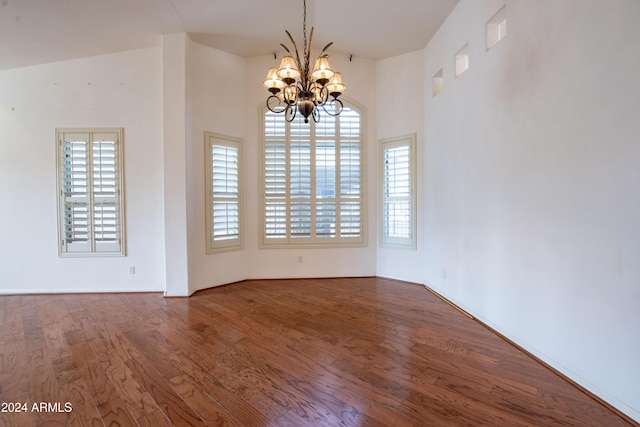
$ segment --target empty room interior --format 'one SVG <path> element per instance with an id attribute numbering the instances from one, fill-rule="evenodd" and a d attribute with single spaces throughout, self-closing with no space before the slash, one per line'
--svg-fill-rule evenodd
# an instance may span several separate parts
<path id="1" fill-rule="evenodd" d="M 150 1 L 4 0 L 0 10 L 0 425 L 230 425 L 234 426 L 637 425 L 640 421 L 640 84 L 640 3 L 636 0 L 376 0 Z"/>

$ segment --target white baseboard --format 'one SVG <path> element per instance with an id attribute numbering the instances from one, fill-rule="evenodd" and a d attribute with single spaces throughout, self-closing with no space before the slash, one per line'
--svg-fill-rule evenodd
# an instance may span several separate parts
<path id="1" fill-rule="evenodd" d="M 83 294 L 106 293 L 160 293 L 164 292 L 164 289 L 160 289 L 152 290 L 154 289 L 116 288 L 92 288 L 90 289 L 28 289 L 20 289 L 16 290 L 10 289 L 6 289 L 0 290 L 0 295 L 33 295 L 56 294 Z"/>

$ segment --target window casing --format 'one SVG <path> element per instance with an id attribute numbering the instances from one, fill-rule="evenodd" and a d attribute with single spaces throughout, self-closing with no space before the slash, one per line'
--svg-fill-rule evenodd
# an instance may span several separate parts
<path id="1" fill-rule="evenodd" d="M 380 216 L 381 220 L 380 232 L 382 245 L 410 248 L 416 249 L 416 213 L 416 138 L 415 134 L 383 140 L 380 144 L 381 210 Z"/>
<path id="2" fill-rule="evenodd" d="M 240 139 L 209 132 L 205 132 L 206 210 L 207 254 L 243 249 L 242 212 L 242 188 L 241 175 L 242 147 Z"/>
<path id="3" fill-rule="evenodd" d="M 487 51 L 492 48 L 506 36 L 507 32 L 506 7 L 507 6 L 503 6 L 492 18 L 492 19 L 487 22 L 486 27 L 486 47 Z"/>
<path id="4" fill-rule="evenodd" d="M 454 63 L 455 76 L 456 78 L 462 75 L 469 67 L 469 45 L 468 43 L 458 51 L 455 56 L 455 65 Z"/>
<path id="5" fill-rule="evenodd" d="M 123 163 L 123 130 L 119 128 L 105 129 L 56 129 L 57 161 L 57 168 L 59 255 L 64 257 L 83 256 L 125 256 Z"/>
<path id="6" fill-rule="evenodd" d="M 360 111 L 347 103 L 339 116 L 322 115 L 319 123 L 305 123 L 301 115 L 290 122 L 286 121 L 284 115 L 271 112 L 265 107 L 262 111 L 263 139 L 261 225 L 261 246 L 266 247 L 293 247 L 361 246 L 365 243 L 364 232 L 362 119 Z"/>
<path id="7" fill-rule="evenodd" d="M 441 93 L 443 91 L 444 87 L 444 81 L 443 70 L 442 68 L 433 76 L 432 81 L 432 96 L 434 97 Z"/>

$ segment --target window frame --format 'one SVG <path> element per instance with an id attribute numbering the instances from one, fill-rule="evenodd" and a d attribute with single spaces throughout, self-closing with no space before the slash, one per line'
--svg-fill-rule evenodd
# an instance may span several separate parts
<path id="1" fill-rule="evenodd" d="M 59 257 L 109 257 L 126 256 L 125 198 L 124 167 L 124 128 L 56 128 L 56 185 L 57 195 L 58 253 Z M 70 139 L 64 135 L 86 135 L 86 146 L 85 165 L 86 173 L 87 237 L 86 242 L 87 248 L 83 249 L 81 247 L 71 248 L 73 239 L 68 239 L 66 235 L 69 224 L 65 213 L 69 197 L 65 192 L 65 173 L 72 170 L 65 170 L 65 139 Z M 97 196 L 93 186 L 94 178 L 93 145 L 99 135 L 112 135 L 114 140 L 114 196 Z M 113 199 L 114 208 L 112 211 L 114 216 L 116 241 L 113 245 L 116 249 L 108 250 L 107 244 L 103 245 L 98 242 L 94 213 L 97 209 L 96 204 L 103 203 L 95 199 L 106 199 L 109 204 L 109 199 Z M 106 246 L 100 250 L 99 246 Z"/>
<path id="2" fill-rule="evenodd" d="M 366 174 L 365 161 L 366 152 L 365 135 L 365 120 L 363 108 L 353 102 L 342 99 L 346 111 L 351 110 L 358 114 L 359 126 L 357 137 L 346 137 L 358 141 L 359 158 L 357 163 L 359 170 L 359 195 L 356 199 L 341 196 L 340 175 L 336 171 L 335 197 L 335 215 L 336 221 L 341 214 L 340 204 L 352 202 L 359 203 L 359 234 L 353 237 L 347 236 L 341 236 L 340 227 L 336 224 L 336 235 L 332 237 L 323 237 L 313 236 L 306 238 L 292 237 L 290 212 L 291 196 L 291 170 L 290 166 L 291 146 L 290 124 L 284 120 L 284 115 L 271 113 L 277 118 L 282 117 L 285 128 L 284 143 L 286 196 L 281 200 L 285 203 L 286 219 L 285 217 L 286 236 L 282 238 L 267 238 L 267 225 L 266 156 L 267 142 L 266 127 L 266 116 L 269 112 L 268 108 L 264 105 L 259 108 L 260 124 L 259 132 L 262 140 L 259 159 L 260 176 L 259 181 L 260 201 L 259 248 L 290 248 L 336 248 L 363 247 L 367 246 L 367 222 L 366 187 L 365 178 Z M 309 134 L 309 152 L 312 157 L 312 165 L 310 171 L 312 177 L 310 202 L 314 213 L 317 209 L 318 197 L 316 193 L 316 184 L 317 177 L 315 165 L 318 154 L 316 150 L 318 140 L 315 132 L 316 126 L 320 126 L 327 116 L 321 111 L 320 124 L 310 122 L 304 126 L 311 126 Z M 334 138 L 336 153 L 335 170 L 340 171 L 340 115 L 335 117 L 336 134 Z M 317 215 L 311 213 L 310 222 L 312 229 L 317 226 Z M 326 136 L 322 138 L 323 142 L 327 140 Z"/>
<path id="3" fill-rule="evenodd" d="M 244 249 L 243 199 L 244 195 L 243 180 L 243 139 L 212 132 L 204 131 L 204 138 L 205 160 L 205 202 L 206 254 L 212 254 L 224 252 L 236 251 Z M 214 165 L 212 148 L 215 146 L 229 147 L 237 150 L 237 191 L 235 197 L 229 196 L 216 196 L 214 192 L 213 183 Z M 213 234 L 214 212 L 213 205 L 218 201 L 225 202 L 234 201 L 237 203 L 238 221 L 237 220 L 238 233 L 236 238 L 223 239 L 216 241 Z"/>
<path id="4" fill-rule="evenodd" d="M 379 226 L 380 246 L 410 249 L 417 249 L 417 200 L 416 133 L 411 134 L 389 138 L 380 140 L 379 149 L 379 192 L 380 196 L 379 211 L 380 219 Z M 392 149 L 402 147 L 408 147 L 409 151 L 409 159 L 408 161 L 409 197 L 394 197 L 399 201 L 406 200 L 409 204 L 409 236 L 405 237 L 389 236 L 386 232 L 387 227 L 385 227 L 387 219 L 385 205 L 388 199 L 385 189 L 385 184 L 387 175 L 385 165 L 386 151 Z"/>

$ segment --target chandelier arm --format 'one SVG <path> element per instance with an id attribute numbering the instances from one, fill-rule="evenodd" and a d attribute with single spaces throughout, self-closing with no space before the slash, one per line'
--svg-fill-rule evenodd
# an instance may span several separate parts
<path id="1" fill-rule="evenodd" d="M 318 108 L 314 108 L 311 115 L 312 115 L 313 120 L 315 123 L 319 123 L 320 119 L 320 115 L 319 110 Z"/>
<path id="2" fill-rule="evenodd" d="M 327 108 L 327 103 L 323 104 L 322 105 L 324 111 L 329 115 L 334 116 L 338 116 L 342 111 L 344 106 L 341 100 L 336 98 L 332 98 L 328 103 L 330 109 L 334 110 L 334 112 L 330 112 Z"/>
<path id="3" fill-rule="evenodd" d="M 298 81 L 296 82 L 297 88 L 295 104 L 297 105 L 301 98 L 301 95 L 306 92 L 306 86 L 303 81 Z"/>
<path id="4" fill-rule="evenodd" d="M 324 106 L 328 100 L 329 98 L 329 94 L 328 90 L 325 85 L 320 91 L 320 98 L 315 104 L 318 106 Z"/>
<path id="5" fill-rule="evenodd" d="M 279 97 L 275 95 L 272 95 L 267 98 L 266 105 L 269 110 L 270 111 L 277 114 L 282 113 L 285 109 L 285 107 L 281 107 L 282 101 Z M 274 99 L 278 101 L 277 104 L 275 104 L 272 108 L 272 104 Z"/>
<path id="6" fill-rule="evenodd" d="M 293 103 L 294 104 L 288 104 L 284 111 L 285 113 L 285 120 L 289 122 L 292 122 L 295 118 L 297 114 L 297 104 Z"/>

